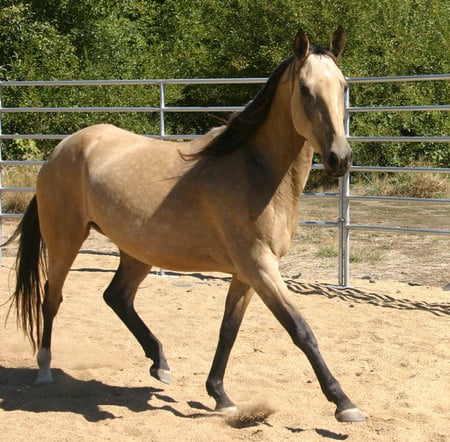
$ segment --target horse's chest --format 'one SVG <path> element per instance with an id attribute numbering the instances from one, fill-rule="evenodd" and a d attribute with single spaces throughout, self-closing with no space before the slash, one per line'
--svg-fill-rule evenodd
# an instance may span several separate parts
<path id="1" fill-rule="evenodd" d="M 262 213 L 260 218 L 258 221 L 258 229 L 260 232 L 263 239 L 278 258 L 286 254 L 288 250 L 294 233 L 295 221 L 291 212 L 286 210 L 284 207 L 278 207 L 275 205 L 271 205 Z"/>

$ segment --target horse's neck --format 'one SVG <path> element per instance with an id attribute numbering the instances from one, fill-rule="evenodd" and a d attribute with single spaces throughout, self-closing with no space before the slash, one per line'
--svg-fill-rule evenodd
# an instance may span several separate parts
<path id="1" fill-rule="evenodd" d="M 285 83 L 278 92 L 268 116 L 264 122 L 254 135 L 251 144 L 251 148 L 262 164 L 270 171 L 270 175 L 282 185 L 288 186 L 293 197 L 299 199 L 307 180 L 311 166 L 313 151 L 312 147 L 297 133 L 292 122 L 290 112 L 290 104 L 291 90 Z"/>
<path id="2" fill-rule="evenodd" d="M 290 107 L 290 102 L 292 94 L 292 87 L 289 81 L 281 81 L 270 111 L 265 121 L 255 133 L 251 143 L 251 148 L 260 163 L 264 165 L 268 174 L 274 181 L 277 187 L 274 194 L 277 198 L 272 198 L 271 203 L 277 206 L 273 209 L 278 213 L 284 212 L 292 234 L 296 231 L 298 220 L 298 202 L 303 191 L 310 172 L 314 150 L 295 129 L 291 118 Z"/>
<path id="3" fill-rule="evenodd" d="M 311 166 L 313 151 L 310 145 L 297 135 L 284 136 L 276 131 L 271 134 L 260 131 L 260 137 L 256 138 L 252 148 L 254 155 L 266 171 L 265 175 L 273 184 L 268 201 L 268 205 L 272 206 L 273 212 L 287 221 L 286 227 L 292 237 L 297 229 L 299 216 L 298 209 L 299 199 L 307 180 Z"/>

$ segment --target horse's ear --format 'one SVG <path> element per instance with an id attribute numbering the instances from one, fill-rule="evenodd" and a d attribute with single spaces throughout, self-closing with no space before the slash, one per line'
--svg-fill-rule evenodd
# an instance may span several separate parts
<path id="1" fill-rule="evenodd" d="M 345 34 L 344 29 L 340 25 L 333 35 L 330 41 L 330 45 L 329 48 L 336 58 L 340 56 L 343 51 L 345 44 Z"/>
<path id="2" fill-rule="evenodd" d="M 306 57 L 309 52 L 309 40 L 306 34 L 303 30 L 299 30 L 295 37 L 294 42 L 293 48 L 295 56 L 300 60 Z"/>

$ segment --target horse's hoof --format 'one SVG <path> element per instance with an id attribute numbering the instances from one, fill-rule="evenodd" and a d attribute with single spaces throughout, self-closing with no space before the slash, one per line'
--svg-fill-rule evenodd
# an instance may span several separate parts
<path id="1" fill-rule="evenodd" d="M 38 370 L 38 374 L 37 377 L 35 381 L 35 385 L 39 385 L 48 384 L 52 383 L 53 381 L 52 373 L 50 368 L 42 368 Z"/>
<path id="2" fill-rule="evenodd" d="M 361 422 L 366 421 L 366 419 L 362 414 L 358 408 L 351 408 L 349 409 L 342 410 L 340 411 L 336 411 L 335 416 L 338 422 Z"/>
<path id="3" fill-rule="evenodd" d="M 218 405 L 215 409 L 216 412 L 226 414 L 230 414 L 236 412 L 237 412 L 238 408 L 234 405 L 227 405 L 229 406 L 225 406 L 219 407 Z"/>
<path id="4" fill-rule="evenodd" d="M 51 360 L 51 351 L 46 348 L 40 348 L 37 355 L 38 371 L 37 380 L 36 378 L 35 384 L 48 384 L 53 382 L 53 380 L 50 366 Z"/>
<path id="5" fill-rule="evenodd" d="M 166 384 L 170 384 L 170 370 L 164 369 L 160 369 L 150 368 L 150 373 L 153 377 Z"/>
<path id="6" fill-rule="evenodd" d="M 53 379 L 50 371 L 46 372 L 48 373 L 42 374 L 38 374 L 38 376 L 35 381 L 35 385 L 51 384 L 53 381 Z"/>

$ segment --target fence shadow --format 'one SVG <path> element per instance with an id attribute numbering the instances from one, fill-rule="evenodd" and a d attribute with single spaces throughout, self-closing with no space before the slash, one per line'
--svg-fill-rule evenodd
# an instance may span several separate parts
<path id="1" fill-rule="evenodd" d="M 288 287 L 293 292 L 304 296 L 313 295 L 325 296 L 330 299 L 335 298 L 348 302 L 357 303 L 363 303 L 386 308 L 392 308 L 400 310 L 419 310 L 430 313 L 437 316 L 450 316 L 450 303 L 429 303 L 425 301 L 414 301 L 407 299 L 401 299 L 385 294 L 381 294 L 350 287 L 341 287 L 323 283 L 310 283 L 298 281 L 297 279 L 284 279 Z M 190 273 L 182 273 L 169 271 L 165 270 L 165 275 L 170 277 L 187 276 L 192 277 L 202 282 L 215 280 L 227 283 L 231 282 L 231 277 L 227 276 L 218 276 L 214 274 Z M 116 272 L 111 269 L 83 268 L 78 268 L 71 271 L 90 272 Z M 159 272 L 155 271 L 152 273 L 156 274 Z"/>
<path id="2" fill-rule="evenodd" d="M 289 278 L 286 282 L 289 289 L 293 292 L 304 296 L 313 295 L 317 295 L 324 296 L 330 299 L 335 298 L 348 302 L 357 303 L 362 303 L 387 308 L 392 308 L 400 310 L 419 310 L 430 313 L 437 316 L 450 316 L 450 303 L 430 303 L 423 301 L 414 301 L 407 299 L 403 299 L 395 298 L 389 295 L 371 292 L 367 292 L 356 288 L 347 287 L 343 288 L 325 284 L 300 282 Z"/>

